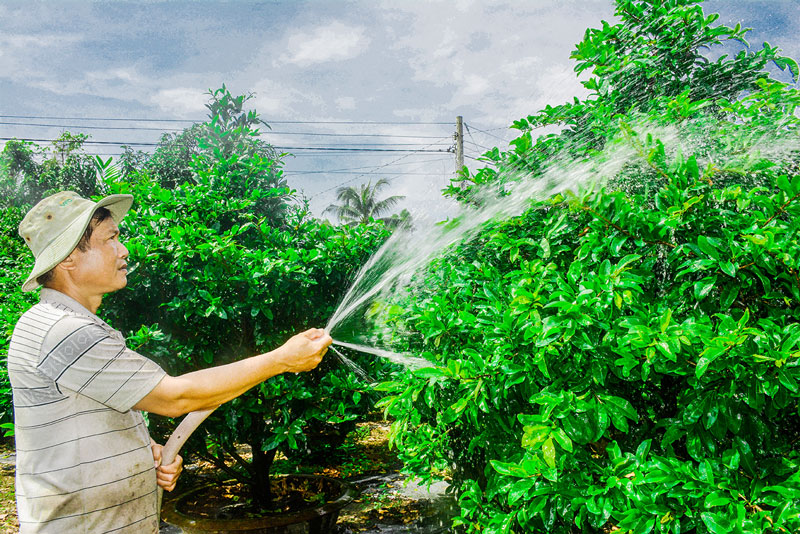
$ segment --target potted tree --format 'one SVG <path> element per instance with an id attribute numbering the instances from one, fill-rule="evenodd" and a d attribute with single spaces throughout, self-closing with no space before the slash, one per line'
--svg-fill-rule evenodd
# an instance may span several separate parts
<path id="1" fill-rule="evenodd" d="M 197 149 L 187 152 L 164 150 L 180 159 L 175 165 L 158 164 L 161 169 L 184 169 L 164 181 L 147 165 L 124 180 L 108 184 L 114 192 L 131 192 L 137 200 L 124 228 L 131 260 L 129 287 L 110 298 L 105 313 L 117 326 L 130 332 L 131 343 L 175 374 L 202 367 L 221 364 L 273 348 L 301 329 L 325 323 L 347 285 L 348 277 L 389 234 L 381 224 L 337 228 L 311 218 L 303 206 L 292 203 L 292 194 L 282 176 L 280 155 L 256 137 L 257 113 L 242 111 L 246 96 L 233 97 L 224 87 L 210 93 L 210 122 L 191 130 L 198 133 Z M 352 369 L 329 357 L 315 372 L 273 378 L 215 411 L 188 443 L 188 451 L 211 463 L 242 488 L 235 511 L 252 516 L 283 507 L 279 487 L 309 485 L 309 481 L 277 483 L 271 473 L 277 452 L 289 455 L 317 447 L 317 440 L 309 439 L 309 432 L 340 433 L 371 406 L 365 383 Z M 311 491 L 323 508 L 346 494 L 345 489 L 332 490 L 333 481 L 314 483 L 328 492 Z M 369 359 L 361 363 L 373 374 L 379 374 L 383 363 Z M 175 426 L 150 418 L 154 432 Z M 228 515 L 232 508 L 223 506 L 219 515 Z M 164 139 L 167 146 L 181 137 Z"/>

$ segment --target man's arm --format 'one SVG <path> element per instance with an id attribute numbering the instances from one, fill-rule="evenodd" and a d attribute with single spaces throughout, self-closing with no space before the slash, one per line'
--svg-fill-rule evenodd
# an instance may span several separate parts
<path id="1" fill-rule="evenodd" d="M 270 352 L 225 365 L 188 373 L 177 377 L 165 376 L 152 391 L 135 405 L 135 409 L 172 417 L 177 417 L 192 411 L 214 408 L 240 395 L 256 385 L 273 376 L 286 372 L 299 372 L 311 370 L 317 366 L 332 340 L 328 334 L 319 329 L 311 329 L 293 337 L 280 347 Z"/>

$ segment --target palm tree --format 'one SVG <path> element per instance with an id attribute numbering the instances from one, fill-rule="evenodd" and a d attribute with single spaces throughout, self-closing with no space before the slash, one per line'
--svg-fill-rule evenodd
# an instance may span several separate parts
<path id="1" fill-rule="evenodd" d="M 378 201 L 377 196 L 379 190 L 390 184 L 387 179 L 381 178 L 372 186 L 371 181 L 356 187 L 341 187 L 337 189 L 337 200 L 340 204 L 332 204 L 325 209 L 323 213 L 331 212 L 336 215 L 341 222 L 349 224 L 359 224 L 368 222 L 374 218 L 378 218 L 389 210 L 406 197 L 397 195 Z"/>

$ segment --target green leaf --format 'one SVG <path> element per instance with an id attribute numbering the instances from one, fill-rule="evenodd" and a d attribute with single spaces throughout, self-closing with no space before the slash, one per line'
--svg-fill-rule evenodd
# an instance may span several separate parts
<path id="1" fill-rule="evenodd" d="M 718 264 L 723 273 L 733 278 L 736 278 L 737 266 L 733 262 L 727 261 L 723 261 Z"/>
<path id="2" fill-rule="evenodd" d="M 616 273 L 621 273 L 628 265 L 641 259 L 641 256 L 637 254 L 629 254 L 622 258 L 618 264 L 615 270 Z"/>
<path id="3" fill-rule="evenodd" d="M 751 448 L 748 442 L 738 436 L 734 436 L 734 442 L 739 453 L 741 467 L 751 476 L 757 476 L 757 471 L 754 456 Z"/>
<path id="4" fill-rule="evenodd" d="M 672 309 L 668 308 L 664 313 L 661 318 L 660 323 L 660 329 L 663 334 L 668 327 L 670 323 L 672 316 Z"/>
<path id="5" fill-rule="evenodd" d="M 490 463 L 493 469 L 502 475 L 520 478 L 526 478 L 530 474 L 517 463 L 501 462 L 496 460 L 491 460 Z"/>
<path id="6" fill-rule="evenodd" d="M 419 378 L 426 379 L 442 377 L 446 376 L 446 372 L 444 369 L 436 367 L 424 367 L 413 371 L 414 375 Z"/>
<path id="7" fill-rule="evenodd" d="M 535 425 L 531 426 L 523 426 L 523 435 L 521 445 L 527 448 L 531 448 L 535 447 L 549 436 L 551 432 L 551 427 L 544 425 Z"/>
<path id="8" fill-rule="evenodd" d="M 535 482 L 534 478 L 524 478 L 526 479 L 521 479 L 514 483 L 508 493 L 508 503 L 511 507 L 526 495 Z"/>
<path id="9" fill-rule="evenodd" d="M 729 520 L 721 514 L 719 514 L 708 512 L 703 512 L 701 515 L 701 519 L 708 529 L 713 534 L 730 534 L 732 525 Z"/>
<path id="10" fill-rule="evenodd" d="M 739 284 L 727 284 L 723 286 L 720 298 L 720 310 L 725 311 L 729 309 L 735 300 L 738 296 L 739 290 Z"/>
<path id="11" fill-rule="evenodd" d="M 777 375 L 779 382 L 791 392 L 795 394 L 800 393 L 800 388 L 796 379 L 787 372 L 787 368 L 783 368 L 778 371 Z M 797 368 L 793 368 L 793 370 Z"/>
<path id="12" fill-rule="evenodd" d="M 725 347 L 709 347 L 702 352 L 695 369 L 695 375 L 698 379 L 703 376 L 711 363 L 717 359 L 722 354 L 727 351 Z"/>
<path id="13" fill-rule="evenodd" d="M 639 417 L 638 414 L 629 401 L 620 397 L 609 395 L 600 394 L 598 396 L 602 401 L 606 403 L 616 412 L 634 421 L 638 421 Z"/>
<path id="14" fill-rule="evenodd" d="M 717 506 L 722 506 L 731 503 L 731 499 L 729 495 L 726 494 L 722 491 L 716 491 L 707 495 L 704 501 L 704 508 L 708 509 Z"/>
<path id="15" fill-rule="evenodd" d="M 643 441 L 642 441 L 638 447 L 635 455 L 639 464 L 644 463 L 650 450 L 652 439 L 648 439 Z"/>
<path id="16" fill-rule="evenodd" d="M 703 252 L 714 259 L 719 260 L 719 252 L 716 247 L 712 244 L 706 236 L 700 235 L 697 241 L 699 249 Z"/>
<path id="17" fill-rule="evenodd" d="M 704 278 L 694 284 L 694 295 L 697 300 L 702 300 L 708 296 L 715 286 L 717 281 L 717 276 L 713 275 Z"/>
<path id="18" fill-rule="evenodd" d="M 552 468 L 555 468 L 555 449 L 552 436 L 543 443 L 542 447 L 542 451 L 544 459 L 547 465 Z"/>
<path id="19" fill-rule="evenodd" d="M 573 447 L 572 440 L 569 438 L 564 430 L 560 428 L 556 428 L 552 433 L 552 435 L 561 447 L 568 452 L 573 452 Z"/>

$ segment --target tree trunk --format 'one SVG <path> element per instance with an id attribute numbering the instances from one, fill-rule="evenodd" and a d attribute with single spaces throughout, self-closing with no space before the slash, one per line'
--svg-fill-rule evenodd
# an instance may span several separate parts
<path id="1" fill-rule="evenodd" d="M 276 455 L 277 450 L 262 451 L 262 440 L 260 436 L 264 435 L 263 430 L 264 422 L 257 416 L 251 436 L 254 438 L 250 443 L 253 457 L 252 462 L 253 472 L 251 489 L 252 489 L 254 501 L 262 508 L 268 508 L 273 498 L 271 489 L 270 476 L 270 470 Z"/>

